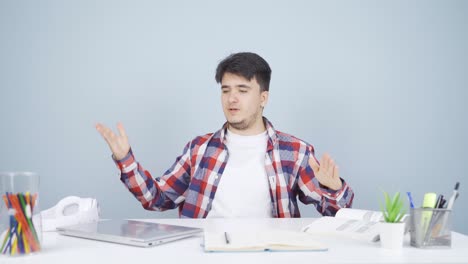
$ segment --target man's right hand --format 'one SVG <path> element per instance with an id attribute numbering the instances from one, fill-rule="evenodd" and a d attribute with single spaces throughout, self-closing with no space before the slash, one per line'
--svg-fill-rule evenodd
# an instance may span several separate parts
<path id="1" fill-rule="evenodd" d="M 118 135 L 114 133 L 111 129 L 99 123 L 96 124 L 96 129 L 106 141 L 110 148 L 113 154 L 114 159 L 119 160 L 123 159 L 127 155 L 130 150 L 130 146 L 129 144 L 127 135 L 122 124 L 119 122 L 117 125 Z"/>

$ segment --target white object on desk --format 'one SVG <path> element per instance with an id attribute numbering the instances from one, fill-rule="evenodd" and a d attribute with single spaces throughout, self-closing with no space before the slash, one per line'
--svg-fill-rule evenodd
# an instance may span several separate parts
<path id="1" fill-rule="evenodd" d="M 48 209 L 41 212 L 42 224 L 42 231 L 56 231 L 56 228 L 65 226 L 78 224 L 95 222 L 99 220 L 99 205 L 96 199 L 90 198 L 82 198 L 75 196 L 68 196 L 59 201 L 54 207 Z"/>

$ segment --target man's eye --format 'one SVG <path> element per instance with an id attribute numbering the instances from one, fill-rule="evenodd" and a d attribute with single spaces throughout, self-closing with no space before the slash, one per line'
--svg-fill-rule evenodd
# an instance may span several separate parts
<path id="1" fill-rule="evenodd" d="M 247 90 L 240 90 L 241 93 L 247 93 Z"/>
<path id="2" fill-rule="evenodd" d="M 223 92 L 224 94 L 229 92 L 227 91 L 229 90 L 222 90 L 222 94 Z"/>

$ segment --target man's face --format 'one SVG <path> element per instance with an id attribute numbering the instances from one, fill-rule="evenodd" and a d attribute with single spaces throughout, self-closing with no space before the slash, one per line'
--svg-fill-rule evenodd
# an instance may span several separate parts
<path id="1" fill-rule="evenodd" d="M 249 134 L 249 132 L 257 132 L 259 126 L 263 126 L 262 111 L 267 102 L 268 96 L 268 92 L 266 91 L 261 92 L 260 87 L 254 76 L 250 81 L 241 76 L 230 73 L 225 73 L 222 78 L 221 85 L 222 93 L 221 97 L 224 114 L 231 129 L 242 134 Z"/>

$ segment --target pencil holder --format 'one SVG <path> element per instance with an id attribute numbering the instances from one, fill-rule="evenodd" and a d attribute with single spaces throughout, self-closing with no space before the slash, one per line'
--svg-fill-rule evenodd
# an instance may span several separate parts
<path id="1" fill-rule="evenodd" d="M 422 248 L 451 248 L 451 210 L 443 209 L 417 208 L 412 208 L 410 211 L 410 244 L 415 247 Z"/>
<path id="2" fill-rule="evenodd" d="M 0 194 L 2 197 L 0 209 L 0 253 L 7 256 L 19 256 L 39 252 L 41 248 L 42 234 L 41 229 L 41 220 L 39 206 L 39 177 L 36 173 L 28 172 L 0 172 Z"/>

